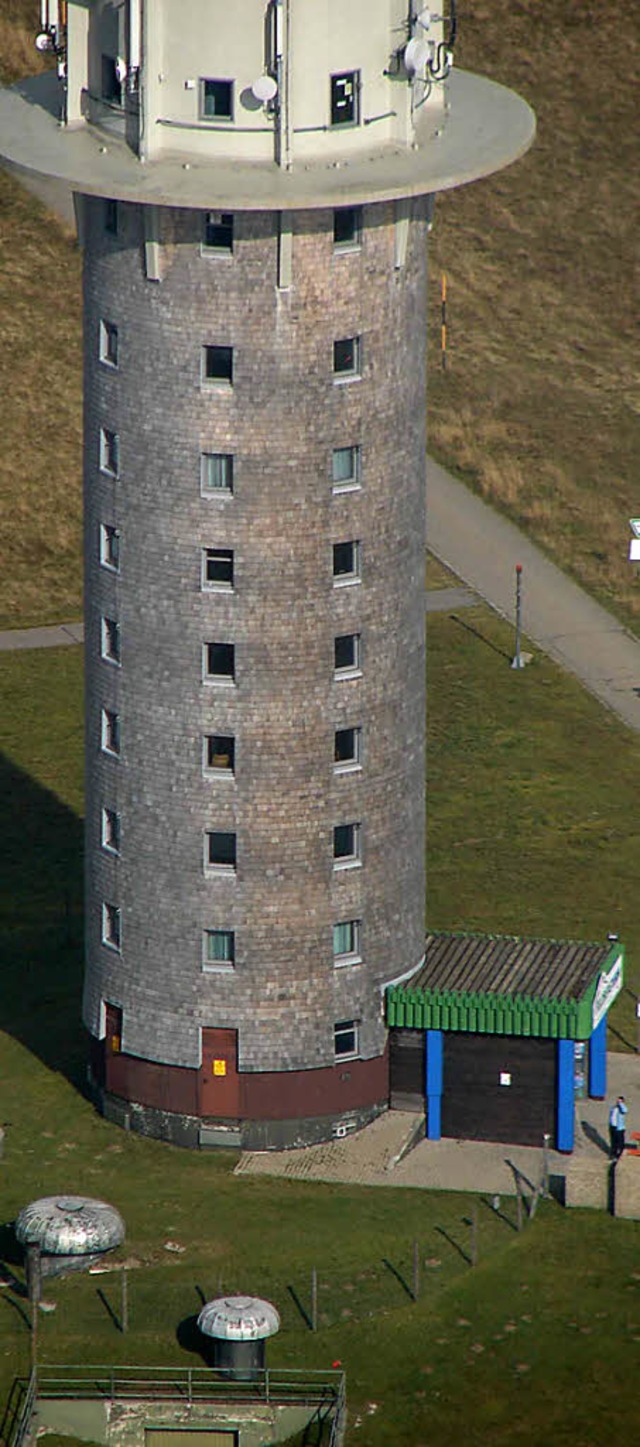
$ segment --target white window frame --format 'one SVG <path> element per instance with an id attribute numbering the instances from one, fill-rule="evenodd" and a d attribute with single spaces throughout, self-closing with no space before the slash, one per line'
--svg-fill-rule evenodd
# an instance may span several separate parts
<path id="1" fill-rule="evenodd" d="M 226 640 L 207 640 L 203 645 L 203 683 L 209 686 L 233 688 L 236 686 L 236 666 L 235 643 L 226 643 Z M 208 671 L 208 650 L 211 644 L 225 644 L 233 649 L 233 674 L 213 674 Z"/>
<path id="2" fill-rule="evenodd" d="M 352 550 L 353 566 L 351 572 L 337 574 L 333 571 L 333 588 L 350 587 L 361 583 L 362 550 L 360 540 L 346 539 L 333 543 L 333 548 L 340 546 L 345 547 L 349 546 Z M 335 551 L 333 551 L 333 565 L 335 570 Z"/>
<path id="3" fill-rule="evenodd" d="M 341 668 L 335 666 L 335 648 L 336 638 L 334 638 L 334 678 L 339 681 L 362 677 L 362 669 L 361 665 L 362 653 L 362 637 L 360 633 L 355 632 L 351 634 L 337 635 L 337 637 L 350 637 L 354 639 L 355 643 L 355 648 L 356 660 L 354 664 Z"/>
<path id="4" fill-rule="evenodd" d="M 358 1020 L 349 1020 L 334 1023 L 334 1057 L 336 1061 L 343 1061 L 358 1058 L 360 1045 L 359 1037 L 360 1023 Z M 343 1051 L 338 1051 L 338 1036 L 339 1032 L 353 1034 L 353 1048 Z"/>
<path id="5" fill-rule="evenodd" d="M 120 908 L 109 902 L 103 902 L 101 909 L 101 936 L 103 946 L 112 950 L 117 953 L 122 953 L 122 921 Z"/>
<path id="6" fill-rule="evenodd" d="M 211 592 L 223 592 L 228 593 L 234 591 L 234 549 L 214 548 L 203 548 L 201 556 L 201 585 L 202 591 Z M 209 558 L 217 554 L 229 556 L 231 564 L 231 581 L 208 581 L 207 576 L 207 565 Z"/>
<path id="7" fill-rule="evenodd" d="M 117 370 L 119 365 L 119 339 L 118 326 L 104 317 L 99 320 L 99 359 L 101 363 L 112 370 Z M 115 358 L 110 354 L 115 350 Z M 115 339 L 115 348 L 111 345 Z"/>
<path id="8" fill-rule="evenodd" d="M 332 452 L 332 462 L 331 467 L 332 489 L 333 495 L 338 494 L 352 492 L 360 489 L 362 485 L 361 476 L 362 469 L 361 448 L 359 444 L 334 448 Z M 335 461 L 337 454 L 348 454 L 352 457 L 352 470 L 347 478 L 335 480 Z"/>
<path id="9" fill-rule="evenodd" d="M 346 821 L 334 827 L 334 848 L 333 863 L 334 871 L 337 872 L 362 867 L 362 827 L 360 822 L 352 821 Z M 335 828 L 349 828 L 353 830 L 353 851 L 348 855 L 336 857 L 335 852 Z"/>
<path id="10" fill-rule="evenodd" d="M 233 389 L 234 382 L 233 378 L 234 370 L 234 347 L 225 343 L 204 343 L 201 350 L 201 386 L 206 389 L 220 389 L 224 391 L 229 391 Z M 230 376 L 208 376 L 207 371 L 207 355 L 208 351 L 218 351 L 230 354 Z"/>
<path id="11" fill-rule="evenodd" d="M 99 437 L 99 469 L 104 475 L 116 479 L 120 477 L 120 449 L 119 434 L 106 427 L 101 427 Z"/>
<path id="12" fill-rule="evenodd" d="M 233 972 L 235 968 L 235 931 L 230 929 L 205 928 L 203 932 L 202 945 L 202 968 L 205 973 L 228 974 Z M 224 936 L 231 939 L 232 956 L 231 960 L 211 960 L 208 955 L 208 939 L 213 936 Z"/>
<path id="13" fill-rule="evenodd" d="M 101 522 L 99 526 L 99 549 L 100 565 L 107 570 L 116 574 L 120 572 L 119 548 L 120 544 L 120 532 L 118 528 L 112 525 Z M 115 550 L 116 562 L 112 560 L 112 549 L 110 545 L 115 540 Z"/>
<path id="14" fill-rule="evenodd" d="M 107 754 L 111 757 L 120 758 L 120 716 L 116 711 L 102 707 L 101 710 L 101 751 Z M 110 735 L 114 730 L 114 725 L 118 735 L 118 747 L 114 748 L 109 745 L 108 740 Z"/>
<path id="15" fill-rule="evenodd" d="M 205 829 L 204 834 L 204 871 L 206 875 L 218 875 L 235 877 L 237 872 L 237 833 L 234 829 L 224 830 L 215 830 Z M 235 839 L 236 863 L 212 862 L 209 856 L 209 840 L 211 836 L 218 833 L 230 835 Z"/>
<path id="16" fill-rule="evenodd" d="M 335 385 L 342 385 L 361 380 L 362 374 L 362 338 L 360 334 L 334 339 L 334 352 L 333 381 Z M 353 342 L 354 356 L 352 368 L 336 370 L 336 362 L 335 347 L 342 342 Z"/>
<path id="17" fill-rule="evenodd" d="M 340 968 L 362 962 L 361 947 L 361 936 L 362 926 L 360 918 L 347 920 L 336 921 L 333 927 L 333 958 L 335 967 Z M 349 926 L 353 933 L 353 949 L 345 951 L 336 951 L 335 935 L 336 929 Z"/>
<path id="18" fill-rule="evenodd" d="M 120 816 L 117 811 L 104 806 L 101 810 L 101 847 L 107 852 L 117 857 L 120 853 Z M 115 834 L 116 843 L 112 842 Z"/>
<path id="19" fill-rule="evenodd" d="M 362 770 L 362 726 L 356 726 L 348 725 L 343 728 L 336 729 L 335 734 L 342 732 L 352 732 L 354 736 L 354 754 L 352 758 L 344 761 L 336 761 L 334 757 L 334 773 L 339 774 L 352 773 Z"/>
<path id="20" fill-rule="evenodd" d="M 234 489 L 234 454 L 209 451 L 202 451 L 200 455 L 200 493 L 203 498 L 227 497 L 233 495 Z M 224 470 L 228 480 L 223 487 L 211 487 L 206 485 L 207 462 L 210 458 L 224 460 Z"/>
<path id="21" fill-rule="evenodd" d="M 121 637 L 119 621 L 102 615 L 101 620 L 101 658 L 115 667 L 121 667 Z M 116 630 L 114 634 L 110 633 L 112 628 Z"/>
<path id="22" fill-rule="evenodd" d="M 227 734 L 207 734 L 203 735 L 203 773 L 207 778 L 233 779 L 235 776 L 235 735 Z M 228 738 L 232 740 L 233 748 L 233 763 L 228 767 L 216 767 L 208 763 L 209 746 L 209 740 L 216 737 L 221 738 Z"/>

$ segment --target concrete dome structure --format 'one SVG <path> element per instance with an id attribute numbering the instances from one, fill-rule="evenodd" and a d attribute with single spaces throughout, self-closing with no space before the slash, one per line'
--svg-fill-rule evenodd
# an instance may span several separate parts
<path id="1" fill-rule="evenodd" d="M 425 736 L 425 435 L 427 239 L 435 193 L 498 169 L 526 151 L 535 130 L 530 108 L 504 88 L 451 69 L 456 22 L 396 0 L 184 0 L 184 4 L 45 0 L 42 42 L 57 50 L 61 79 L 46 75 L 0 95 L 1 148 L 12 166 L 58 178 L 74 189 L 84 259 L 85 381 L 86 775 L 86 1021 L 97 1100 L 112 1119 L 186 1144 L 293 1145 L 356 1128 L 386 1108 L 389 1092 L 383 990 L 419 968 L 424 954 Z"/>

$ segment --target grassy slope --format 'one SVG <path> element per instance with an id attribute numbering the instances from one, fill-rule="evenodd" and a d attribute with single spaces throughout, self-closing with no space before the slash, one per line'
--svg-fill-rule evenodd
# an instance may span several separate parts
<path id="1" fill-rule="evenodd" d="M 79 1190 L 115 1201 L 128 1223 L 127 1251 L 140 1263 L 130 1277 L 131 1332 L 125 1339 L 115 1330 L 95 1289 L 100 1285 L 117 1314 L 118 1286 L 111 1278 L 70 1280 L 46 1287 L 58 1310 L 40 1323 L 42 1356 L 52 1360 L 196 1363 L 191 1335 L 199 1285 L 208 1296 L 222 1289 L 264 1292 L 283 1313 L 283 1332 L 271 1349 L 272 1364 L 326 1367 L 339 1358 L 347 1370 L 353 1442 L 414 1447 L 437 1440 L 515 1447 L 538 1440 L 597 1447 L 633 1437 L 637 1409 L 629 1385 L 640 1332 L 639 1226 L 591 1213 L 565 1213 L 550 1203 L 521 1236 L 481 1206 L 479 1267 L 472 1273 L 442 1230 L 464 1251 L 468 1246 L 467 1200 L 437 1193 L 328 1187 L 232 1177 L 230 1156 L 205 1157 L 127 1135 L 97 1117 L 79 1092 L 84 1049 L 77 1020 L 81 967 L 80 913 L 82 770 L 81 651 L 67 649 L 0 656 L 5 726 L 0 836 L 3 978 L 0 1053 L 7 1149 L 2 1171 L 4 1221 L 35 1194 Z M 640 743 L 543 659 L 521 675 L 508 669 L 509 634 L 485 609 L 464 613 L 462 623 L 441 615 L 431 617 L 431 743 L 430 924 L 600 934 L 609 926 L 632 932 L 638 837 L 626 829 L 626 779 L 638 771 Z M 28 1365 L 29 1339 L 19 1295 L 0 1292 L 0 1403 L 15 1372 Z M 408 1277 L 413 1238 L 420 1240 L 424 1290 L 416 1307 L 383 1264 L 383 1256 Z M 320 1270 L 320 1332 L 306 1333 L 288 1287 L 308 1303 L 311 1266 Z M 0 1256 L 11 1254 L 11 1232 L 0 1227 Z M 167 1238 L 186 1245 L 184 1256 L 163 1251 Z M 612 753 L 621 771 L 605 788 Z"/>
<path id="2" fill-rule="evenodd" d="M 559 561 L 605 601 L 632 619 L 640 615 L 640 588 L 628 561 L 628 518 L 636 513 L 640 449 L 638 369 L 637 232 L 635 220 L 640 202 L 640 175 L 636 161 L 640 15 L 637 3 L 606 7 L 589 0 L 471 0 L 461 6 L 459 63 L 519 90 L 537 112 L 538 138 L 526 158 L 499 176 L 438 199 L 432 251 L 431 316 L 437 318 L 441 270 L 448 274 L 449 368 L 444 377 L 438 367 L 439 327 L 431 327 L 430 447 L 489 499 L 502 507 Z"/>

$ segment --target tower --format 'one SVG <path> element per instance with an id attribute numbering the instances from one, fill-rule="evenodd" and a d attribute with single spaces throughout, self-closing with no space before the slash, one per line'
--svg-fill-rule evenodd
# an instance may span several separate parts
<path id="1" fill-rule="evenodd" d="M 73 187 L 84 255 L 86 748 L 86 976 L 84 1018 L 92 1040 L 91 1075 L 102 1110 L 133 1127 L 189 1144 L 281 1145 L 321 1139 L 371 1120 L 388 1099 L 384 989 L 418 969 L 424 950 L 425 526 L 426 256 L 434 194 L 503 166 L 526 150 L 534 130 L 529 107 L 505 89 L 451 69 L 456 22 L 396 0 L 186 0 L 177 13 L 170 0 L 44 2 L 41 47 L 56 50 L 59 69 L 0 97 L 4 152 L 11 165 L 61 178 Z"/>

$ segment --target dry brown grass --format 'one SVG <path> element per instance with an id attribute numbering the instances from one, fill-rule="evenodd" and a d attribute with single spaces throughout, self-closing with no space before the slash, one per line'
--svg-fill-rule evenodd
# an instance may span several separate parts
<path id="1" fill-rule="evenodd" d="M 436 455 L 515 519 L 558 560 L 629 621 L 640 618 L 640 586 L 627 560 L 628 518 L 639 511 L 640 435 L 638 427 L 636 231 L 640 184 L 635 151 L 640 12 L 637 0 L 616 7 L 583 0 L 465 0 L 460 17 L 460 63 L 519 89 L 537 110 L 539 129 L 535 147 L 522 162 L 499 176 L 439 199 L 432 247 L 430 445 Z M 72 616 L 80 611 L 80 262 L 62 227 L 48 219 L 12 180 L 1 177 L 3 267 L 0 295 L 3 335 L 0 369 L 4 420 L 0 438 L 0 480 L 9 503 L 0 598 L 0 620 L 16 624 Z M 0 0 L 1 75 L 6 81 L 41 64 L 33 45 L 39 10 L 32 0 Z M 438 367 L 438 279 L 443 268 L 448 274 L 449 368 L 444 376 Z"/>
<path id="2" fill-rule="evenodd" d="M 431 317 L 437 319 L 441 270 L 448 274 L 449 369 L 439 369 L 439 329 L 432 325 L 430 365 L 430 448 L 486 497 L 506 511 L 566 568 L 629 620 L 640 618 L 640 587 L 627 560 L 629 517 L 640 510 L 637 478 L 640 473 L 637 280 L 637 226 L 640 186 L 636 152 L 640 11 L 637 2 L 623 7 L 597 5 L 586 0 L 514 0 L 469 0 L 460 18 L 460 62 L 520 90 L 538 113 L 538 135 L 533 150 L 519 164 L 496 178 L 439 198 L 432 246 Z"/>

